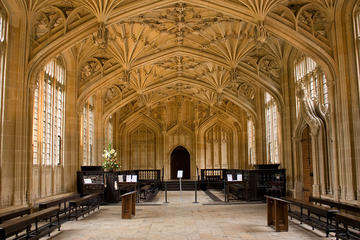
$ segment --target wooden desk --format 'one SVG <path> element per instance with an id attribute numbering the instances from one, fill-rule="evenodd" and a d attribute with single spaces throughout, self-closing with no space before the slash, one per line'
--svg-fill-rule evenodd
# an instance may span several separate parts
<path id="1" fill-rule="evenodd" d="M 265 196 L 267 201 L 267 222 L 268 226 L 274 226 L 275 230 L 275 231 L 279 232 L 280 231 L 288 231 L 288 201 L 278 198 L 269 196 Z"/>
<path id="2" fill-rule="evenodd" d="M 122 218 L 125 219 L 131 219 L 131 215 L 135 215 L 136 194 L 137 193 L 136 191 L 132 191 L 125 194 L 121 195 L 122 207 Z"/>

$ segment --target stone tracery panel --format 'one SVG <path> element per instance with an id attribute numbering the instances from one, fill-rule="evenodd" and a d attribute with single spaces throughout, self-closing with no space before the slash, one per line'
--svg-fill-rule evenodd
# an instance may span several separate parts
<path id="1" fill-rule="evenodd" d="M 220 123 L 216 123 L 216 124 L 212 126 L 206 130 L 204 135 L 205 141 L 205 164 L 206 168 L 230 168 L 232 160 L 232 155 L 231 151 L 233 148 L 233 133 L 231 129 L 227 127 Z"/>
<path id="2" fill-rule="evenodd" d="M 129 151 L 130 153 L 128 165 L 129 169 L 156 169 L 156 162 L 156 136 L 154 131 L 145 125 L 143 123 L 129 133 Z"/>

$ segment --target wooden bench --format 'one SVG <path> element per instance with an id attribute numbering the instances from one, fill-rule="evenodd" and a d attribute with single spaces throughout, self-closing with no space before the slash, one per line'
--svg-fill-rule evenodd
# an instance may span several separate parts
<path id="1" fill-rule="evenodd" d="M 283 199 L 278 198 L 270 196 L 265 196 L 267 203 L 267 224 L 268 226 L 272 226 L 274 227 L 276 232 L 283 231 L 288 231 L 288 206 L 289 202 Z"/>
<path id="2" fill-rule="evenodd" d="M 293 217 L 299 220 L 300 224 L 304 222 L 312 227 L 312 229 L 316 228 L 322 230 L 326 232 L 327 238 L 330 232 L 336 232 L 336 227 L 333 223 L 333 220 L 335 220 L 335 213 L 339 213 L 339 210 L 327 207 L 315 205 L 311 203 L 299 200 L 287 198 L 285 199 L 290 203 L 289 208 L 289 215 L 291 218 Z M 291 209 L 290 205 L 294 205 L 300 208 L 300 212 L 294 211 Z M 307 214 L 304 214 L 304 210 L 307 210 Z M 326 221 L 323 221 L 322 218 L 326 218 Z"/>
<path id="3" fill-rule="evenodd" d="M 131 191 L 135 191 L 137 186 L 137 183 L 127 182 L 122 182 L 124 183 L 119 183 L 118 185 L 119 189 L 121 192 L 125 192 L 126 193 Z"/>
<path id="4" fill-rule="evenodd" d="M 69 204 L 67 204 L 69 201 L 80 198 L 80 195 L 76 193 L 77 194 L 72 194 L 68 196 L 62 197 L 47 201 L 39 203 L 39 208 L 40 210 L 55 206 L 59 206 L 60 210 L 60 214 L 64 213 L 66 217 L 69 210 Z"/>
<path id="5" fill-rule="evenodd" d="M 235 182 L 227 182 L 227 187 L 226 191 L 237 197 L 237 199 L 243 199 L 244 197 L 244 184 L 242 182 L 238 182 L 234 181 Z M 229 200 L 229 197 L 228 198 Z"/>
<path id="6" fill-rule="evenodd" d="M 349 226 L 355 229 L 359 230 L 360 228 L 360 217 L 345 213 L 337 213 L 335 214 L 336 226 L 336 239 L 355 239 L 360 240 L 360 235 L 359 231 L 354 231 L 349 229 Z M 343 228 L 340 227 L 340 225 L 343 225 Z"/>
<path id="7" fill-rule="evenodd" d="M 4 222 L 5 221 L 15 218 L 25 215 L 30 214 L 30 210 L 32 210 L 28 207 L 24 207 L 20 208 L 11 210 L 1 213 L 0 214 L 0 224 Z"/>
<path id="8" fill-rule="evenodd" d="M 145 200 L 148 198 L 149 194 L 151 191 L 151 185 L 146 185 L 142 187 L 141 187 L 139 192 L 140 196 L 140 199 Z"/>
<path id="9" fill-rule="evenodd" d="M 84 196 L 78 199 L 72 200 L 69 203 L 69 219 L 73 217 L 78 221 L 78 217 L 83 216 L 87 213 L 90 213 L 91 211 L 95 211 L 95 209 L 100 207 L 100 193 L 95 193 Z"/>
<path id="10" fill-rule="evenodd" d="M 334 201 L 334 200 L 319 198 L 314 197 L 310 197 L 308 201 L 313 202 L 322 205 L 326 205 L 332 208 L 336 208 L 340 210 L 345 210 L 343 211 L 349 212 L 355 215 L 360 215 L 360 206 L 352 204 Z"/>
<path id="11" fill-rule="evenodd" d="M 136 194 L 138 192 L 134 191 L 133 191 L 122 195 L 121 194 L 122 208 L 122 218 L 125 219 L 131 219 L 131 215 L 135 215 Z"/>
<path id="12" fill-rule="evenodd" d="M 49 236 L 52 231 L 57 228 L 60 232 L 59 209 L 59 207 L 50 207 L 52 208 L 45 209 L 25 216 L 20 218 L 14 219 L 9 220 L 1 224 L 0 225 L 0 240 L 3 240 L 16 234 L 17 235 L 25 230 L 25 233 L 18 238 L 33 239 L 37 239 L 48 234 Z M 45 219 L 49 219 L 50 221 L 40 225 L 40 222 Z M 55 221 L 53 221 L 53 217 L 57 217 Z M 34 226 L 34 229 L 31 227 Z"/>

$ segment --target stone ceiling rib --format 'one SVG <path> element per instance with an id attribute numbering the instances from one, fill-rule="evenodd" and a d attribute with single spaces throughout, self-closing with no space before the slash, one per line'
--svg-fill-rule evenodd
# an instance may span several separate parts
<path id="1" fill-rule="evenodd" d="M 181 2 L 214 9 L 249 22 L 253 22 L 255 21 L 251 14 L 250 10 L 240 4 L 233 1 L 225 1 L 221 2 L 212 0 L 203 1 L 197 0 L 186 0 Z M 303 41 L 298 41 L 301 37 L 299 33 L 290 29 L 279 22 L 269 17 L 266 17 L 264 25 L 266 30 L 287 41 L 306 52 L 310 46 L 314 46 L 314 40 L 310 37 L 306 37 L 306 44 L 303 44 Z M 144 1 L 127 3 L 121 6 L 121 13 L 114 11 L 109 19 L 108 18 L 109 23 L 114 23 L 125 17 L 144 12 L 154 8 L 158 8 L 162 6 L 167 6 L 174 1 L 167 1 L 163 0 L 161 1 Z M 91 31 L 87 30 L 83 32 L 79 29 L 72 31 L 75 41 L 70 40 L 64 43 L 62 37 L 44 47 L 41 52 L 43 56 L 36 55 L 30 62 L 29 66 L 30 72 L 37 61 L 49 58 L 57 52 L 62 51 L 72 45 L 77 41 L 76 39 L 81 39 L 82 34 L 93 32 L 97 27 L 93 25 L 87 29 L 95 29 Z M 331 58 L 327 51 L 327 49 L 323 50 L 316 47 L 311 47 L 317 51 L 316 58 Z M 332 64 L 335 63 L 331 60 L 326 63 Z M 280 33 L 279 29 L 285 27 Z M 65 34 L 65 35 L 69 35 L 70 32 Z M 55 48 L 59 51 L 54 51 Z M 95 24 L 97 23 L 93 22 L 91 23 Z"/>
<path id="2" fill-rule="evenodd" d="M 119 69 L 107 75 L 97 77 L 86 84 L 80 89 L 79 102 L 85 101 L 86 98 L 90 96 L 98 89 L 104 89 L 112 84 L 117 82 L 121 82 L 119 77 L 122 73 L 122 69 Z M 280 86 L 278 83 L 263 75 L 259 75 L 256 73 L 251 71 L 245 66 L 238 65 L 238 71 L 251 80 L 254 84 L 258 86 L 266 89 L 281 98 Z M 163 58 L 171 56 L 175 56 L 179 54 L 171 54 L 162 57 L 158 56 L 155 56 L 155 59 L 161 60 Z M 138 65 L 139 68 L 150 65 L 153 65 L 155 61 L 149 60 L 148 65 Z M 144 89 L 144 85 L 143 87 L 140 83 L 134 84 L 138 86 L 142 86 L 141 88 Z M 152 86 L 148 86 L 148 89 L 152 89 Z M 201 84 L 205 84 L 206 83 L 197 81 Z M 171 78 L 176 79 L 176 75 Z M 192 54 L 188 56 L 193 56 L 198 57 Z M 205 58 L 204 60 L 208 61 L 210 60 Z M 243 101 L 239 99 L 235 101 Z M 222 64 L 221 66 L 227 66 Z M 142 89 L 141 92 L 145 92 Z M 216 64 L 218 62 L 213 62 Z M 215 92 L 217 90 L 214 88 Z"/>
<path id="3" fill-rule="evenodd" d="M 138 99 L 138 95 L 135 93 L 130 96 L 122 101 L 116 102 L 109 107 L 110 108 L 105 109 L 103 116 L 103 121 L 105 121 L 109 116 L 123 107 L 127 104 Z M 255 107 L 244 98 L 240 101 L 236 98 L 226 93 L 224 93 L 224 98 L 229 100 L 235 104 L 236 105 L 253 115 L 256 120 L 257 117 Z M 186 84 L 190 84 L 191 80 L 179 77 L 178 79 L 173 79 L 165 84 L 167 85 L 162 85 L 152 86 L 151 88 L 147 89 L 147 92 L 155 92 L 160 90 L 165 87 L 175 83 Z M 175 95 L 185 96 L 185 95 L 203 102 L 207 102 L 202 99 L 197 99 L 199 98 L 195 95 L 196 96 L 191 96 L 180 92 Z M 197 85 L 202 88 L 208 88 L 208 86 L 204 85 L 198 85 L 198 83 L 192 82 L 191 84 Z M 158 101 L 151 103 L 153 104 L 161 101 L 172 96 L 173 95 L 171 95 L 157 100 Z"/>
<path id="4" fill-rule="evenodd" d="M 207 102 L 203 101 L 203 99 L 192 96 L 185 94 L 180 95 L 178 94 L 174 94 L 161 98 L 163 99 L 158 99 L 157 101 L 153 102 L 153 106 L 154 105 L 165 102 L 169 99 L 176 97 L 185 97 L 193 99 L 194 102 L 200 102 L 205 105 L 209 104 Z M 125 118 L 123 118 L 121 122 L 125 124 L 128 122 L 132 122 L 133 118 L 137 119 L 139 117 L 136 115 L 142 115 L 144 110 L 148 107 L 144 105 L 140 108 L 130 114 Z M 221 113 L 229 116 L 235 120 L 238 121 L 238 116 L 234 115 L 233 113 L 224 111 L 222 108 L 215 105 L 214 107 L 214 111 L 217 111 Z M 106 114 L 106 118 L 104 114 L 103 122 L 106 122 L 107 119 L 112 113 L 108 114 Z M 148 118 L 151 119 L 153 122 L 153 118 Z M 251 116 L 254 113 L 250 113 Z M 255 115 L 254 117 L 253 115 L 254 119 L 256 119 Z M 158 127 L 161 128 L 161 126 Z"/>
<path id="5" fill-rule="evenodd" d="M 109 17 L 113 9 L 119 5 L 121 1 L 117 0 L 78 0 L 85 6 L 95 15 L 99 22 L 105 23 Z"/>

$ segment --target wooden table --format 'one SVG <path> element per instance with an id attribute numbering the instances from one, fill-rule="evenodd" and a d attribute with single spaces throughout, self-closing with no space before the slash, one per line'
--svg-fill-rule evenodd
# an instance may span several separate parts
<path id="1" fill-rule="evenodd" d="M 138 192 L 134 191 L 131 191 L 133 192 L 124 193 L 126 194 L 121 195 L 122 207 L 122 218 L 125 219 L 131 219 L 131 215 L 135 215 L 136 194 Z"/>
<path id="2" fill-rule="evenodd" d="M 269 196 L 265 196 L 267 200 L 267 222 L 268 226 L 273 226 L 277 232 L 282 231 L 288 231 L 288 206 L 289 202 L 283 199 L 278 198 Z"/>

